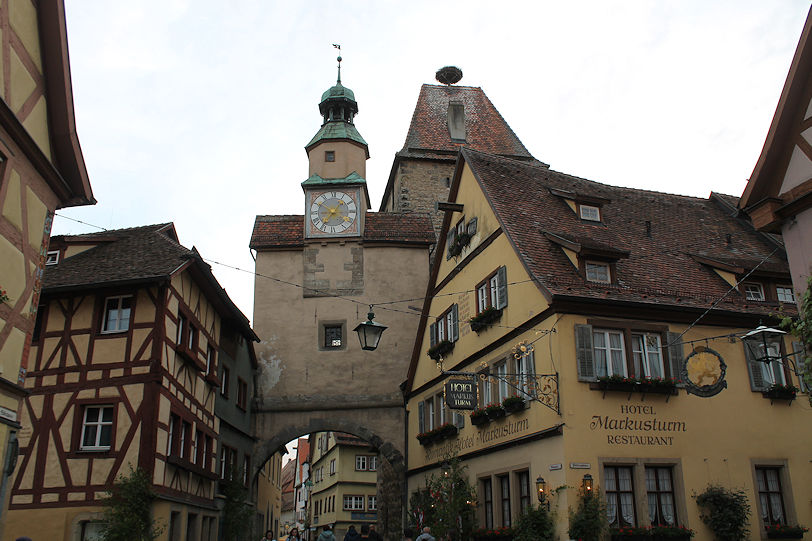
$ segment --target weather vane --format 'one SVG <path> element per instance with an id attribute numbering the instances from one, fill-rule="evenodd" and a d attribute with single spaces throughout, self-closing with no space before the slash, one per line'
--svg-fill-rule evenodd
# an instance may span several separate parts
<path id="1" fill-rule="evenodd" d="M 334 48 L 338 49 L 339 53 L 339 56 L 337 57 L 338 65 L 338 73 L 337 84 L 341 84 L 340 69 L 340 65 L 342 60 L 341 53 L 341 45 L 339 44 L 333 43 L 335 44 L 332 44 Z"/>

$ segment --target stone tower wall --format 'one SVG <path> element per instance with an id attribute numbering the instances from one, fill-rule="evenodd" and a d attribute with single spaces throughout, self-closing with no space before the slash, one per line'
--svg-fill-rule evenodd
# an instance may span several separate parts
<path id="1" fill-rule="evenodd" d="M 455 168 L 455 161 L 443 161 L 408 159 L 403 159 L 399 165 L 394 184 L 391 199 L 393 208 L 387 209 L 397 212 L 415 212 L 431 214 L 436 238 L 438 237 L 444 213 L 435 209 L 436 202 L 448 200 L 449 189 Z"/>

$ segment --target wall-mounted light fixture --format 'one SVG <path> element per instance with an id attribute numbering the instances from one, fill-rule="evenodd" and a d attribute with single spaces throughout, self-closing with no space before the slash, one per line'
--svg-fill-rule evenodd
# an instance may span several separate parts
<path id="1" fill-rule="evenodd" d="M 585 497 L 590 497 L 593 491 L 593 478 L 590 473 L 583 476 L 582 486 L 583 492 Z"/>

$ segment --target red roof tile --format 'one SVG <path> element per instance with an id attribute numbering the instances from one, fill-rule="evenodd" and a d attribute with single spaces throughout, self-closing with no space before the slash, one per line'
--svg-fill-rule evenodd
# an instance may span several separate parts
<path id="1" fill-rule="evenodd" d="M 436 242 L 430 216 L 416 213 L 403 214 L 399 213 L 379 213 L 367 212 L 365 216 L 365 225 L 363 238 L 364 242 L 380 242 L 430 245 Z M 257 216 L 249 245 L 251 249 L 294 248 L 304 246 L 304 217 L 300 215 L 277 215 L 273 216 Z"/>
<path id="2" fill-rule="evenodd" d="M 778 274 L 789 282 L 789 270 L 781 244 L 756 231 L 747 221 L 730 212 L 731 197 L 715 195 L 706 199 L 611 186 L 568 175 L 519 161 L 465 149 L 463 155 L 492 205 L 503 228 L 533 276 L 552 295 L 583 297 L 707 308 L 731 287 L 710 268 L 691 256 L 700 256 L 749 270 L 766 258 L 758 271 Z M 617 250 L 617 284 L 610 285 L 587 282 L 560 248 L 561 238 L 586 248 Z M 601 208 L 602 221 L 598 223 L 581 220 L 562 198 L 553 194 L 550 189 L 590 195 L 608 200 Z M 721 305 L 727 309 L 742 309 L 746 303 L 752 312 L 755 304 L 734 290 Z M 755 311 L 771 312 L 769 305 L 756 302 Z"/>

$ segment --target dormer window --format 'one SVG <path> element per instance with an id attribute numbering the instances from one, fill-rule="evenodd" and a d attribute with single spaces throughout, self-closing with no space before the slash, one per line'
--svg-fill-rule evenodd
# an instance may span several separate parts
<path id="1" fill-rule="evenodd" d="M 791 286 L 776 286 L 776 290 L 777 296 L 778 301 L 784 303 L 796 303 L 794 292 Z"/>
<path id="2" fill-rule="evenodd" d="M 600 207 L 589 205 L 579 204 L 579 214 L 581 219 L 589 221 L 601 222 Z"/>
<path id="3" fill-rule="evenodd" d="M 46 259 L 45 264 L 48 265 L 54 265 L 58 264 L 59 260 L 60 253 L 57 249 L 56 251 L 48 251 L 46 255 Z"/>
<path id="4" fill-rule="evenodd" d="M 592 261 L 587 261 L 585 264 L 586 279 L 591 282 L 604 283 L 611 283 L 611 274 L 610 267 L 608 263 Z"/>
<path id="5" fill-rule="evenodd" d="M 744 283 L 743 286 L 745 298 L 748 300 L 761 301 L 765 300 L 764 290 L 762 285 L 758 283 Z"/>

